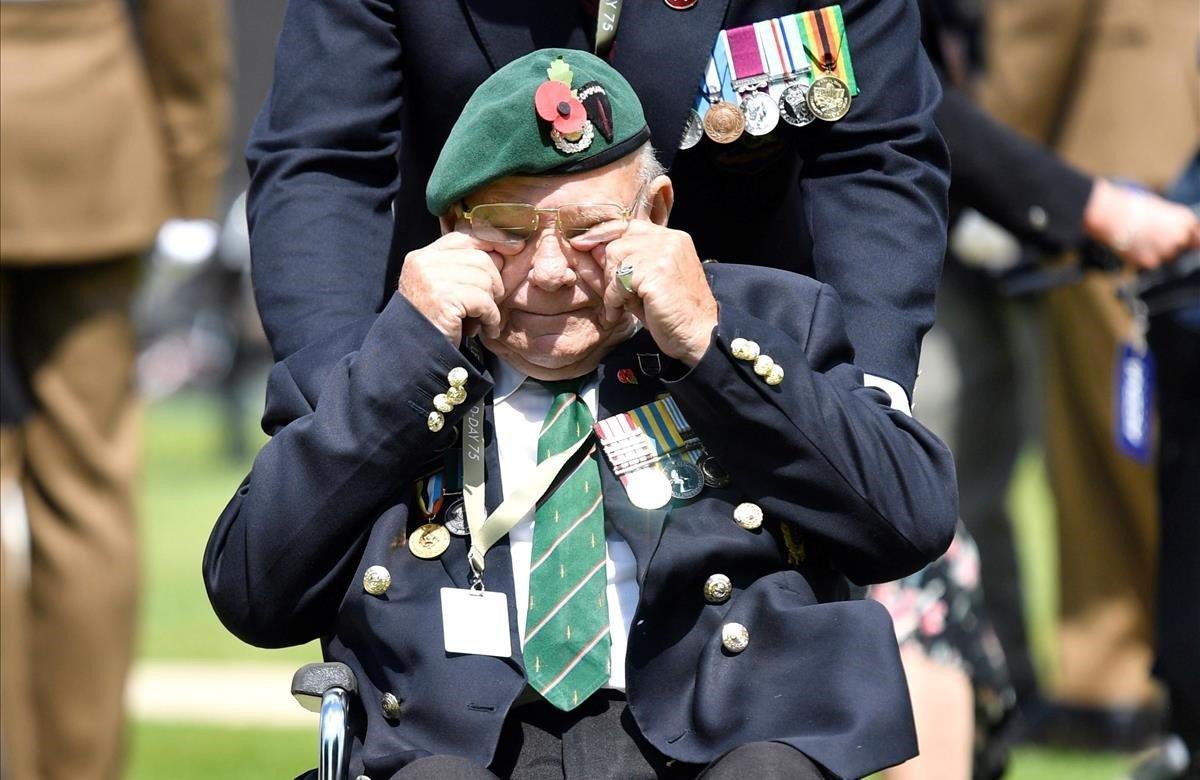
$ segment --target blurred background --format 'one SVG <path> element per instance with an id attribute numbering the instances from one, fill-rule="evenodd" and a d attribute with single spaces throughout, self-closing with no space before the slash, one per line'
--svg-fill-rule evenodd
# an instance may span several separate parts
<path id="1" fill-rule="evenodd" d="M 320 656 L 317 646 L 270 651 L 246 646 L 226 632 L 212 613 L 200 577 L 200 559 L 212 525 L 265 439 L 257 424 L 272 358 L 253 309 L 244 198 L 248 181 L 242 154 L 251 124 L 270 87 L 273 51 L 286 1 L 0 2 L 3 217 L 3 395 L 4 644 L 3 777 L 22 778 L 31 744 L 49 752 L 107 705 L 115 715 L 106 739 L 117 747 L 83 751 L 80 766 L 102 762 L 130 780 L 292 777 L 316 764 L 316 718 L 293 702 L 288 687 L 294 669 Z M 1128 629 L 1071 632 L 1080 610 L 1064 609 L 1063 586 L 1091 577 L 1063 545 L 1062 505 L 1078 500 L 1070 490 L 1103 495 L 1107 469 L 1084 464 L 1077 486 L 1053 492 L 1047 473 L 1047 441 L 1069 428 L 1042 387 L 1048 297 L 1073 295 L 1099 277 L 1122 328 L 1145 322 L 1146 312 L 1117 302 L 1118 277 L 1130 278 L 1130 240 L 1076 225 L 1077 242 L 1030 241 L 982 207 L 958 211 L 938 326 L 926 340 L 915 411 L 956 449 L 963 472 L 964 519 L 980 544 L 985 592 L 997 591 L 994 617 L 1018 697 L 1002 727 L 1013 748 L 1006 778 L 1057 780 L 1123 778 L 1169 734 L 1164 694 L 1150 676 L 1156 510 L 1110 502 L 1105 508 L 1134 529 L 1117 530 L 1116 569 L 1107 580 Z M 1197 148 L 1197 97 L 1187 80 L 1169 84 L 1166 98 L 1185 114 L 1183 144 L 1143 113 L 1142 132 L 1114 139 L 1142 150 L 1134 162 L 1108 151 L 1091 156 L 1073 136 L 1105 130 L 1095 115 L 1043 127 L 1028 116 L 1005 116 L 1008 67 L 986 57 L 988 41 L 1003 33 L 1013 53 L 1036 38 L 988 0 L 944 0 L 927 4 L 943 20 L 936 41 L 947 76 L 977 111 L 979 106 L 1091 176 L 1127 177 L 1130 189 L 1165 191 Z M 1136 19 L 1170 27 L 1148 1 L 1119 3 L 1120 12 L 1082 11 L 1077 40 L 1141 34 Z M 77 508 L 90 558 L 50 532 L 54 555 L 38 552 L 38 524 Z M 1048 99 L 1059 107 L 1084 104 L 1089 76 L 1077 69 Z M 129 365 L 137 382 L 104 387 L 94 378 L 111 365 Z M 1195 69 L 1198 5 L 1184 2 L 1193 47 L 1181 55 Z M 1027 230 L 1045 233 L 1050 215 L 1022 208 Z M 13 487 L 32 476 L 41 498 L 16 501 Z M 114 622 L 88 623 L 109 602 L 125 603 Z M 107 666 L 117 670 L 118 690 L 92 684 Z M 1147 456 L 1125 453 L 1144 470 L 1145 490 L 1154 493 Z M 78 453 L 46 444 L 55 432 L 78 443 Z M 31 713 L 29 695 L 56 702 L 48 712 Z M 76 679 L 49 679 L 46 668 L 79 670 Z M 122 650 L 126 625 L 136 625 L 132 647 Z M 96 647 L 116 647 L 113 659 L 98 659 Z M 9 621 L 29 617 L 27 635 Z M 1083 647 L 1101 660 L 1076 661 Z M 1105 686 L 1110 673 L 1133 681 Z"/>

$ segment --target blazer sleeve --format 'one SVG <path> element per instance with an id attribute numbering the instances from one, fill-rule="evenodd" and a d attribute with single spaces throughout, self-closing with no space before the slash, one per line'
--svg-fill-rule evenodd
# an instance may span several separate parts
<path id="1" fill-rule="evenodd" d="M 247 199 L 256 301 L 277 361 L 303 347 L 312 325 L 298 326 L 317 311 L 334 328 L 360 315 L 367 301 L 377 310 L 386 303 L 386 268 L 393 228 L 391 205 L 399 185 L 401 51 L 391 3 L 380 0 L 290 0 L 278 43 L 272 88 L 252 130 L 246 154 L 252 180 Z"/>
<path id="2" fill-rule="evenodd" d="M 1077 247 L 1084 241 L 1083 218 L 1094 180 L 1064 162 L 1051 150 L 1023 136 L 990 118 L 955 87 L 946 85 L 944 98 L 935 116 L 954 160 L 950 194 L 955 202 L 975 209 L 1025 242 L 1035 244 L 1047 251 L 1056 252 Z"/>
<path id="3" fill-rule="evenodd" d="M 255 459 L 252 469 L 218 519 L 209 540 L 203 563 L 205 585 L 216 614 L 230 631 L 248 643 L 266 647 L 300 644 L 322 635 L 347 588 L 373 522 L 388 507 L 394 505 L 431 455 L 453 444 L 454 429 L 468 407 L 486 396 L 491 384 L 445 337 L 397 293 L 372 325 L 360 347 L 323 372 L 324 380 L 315 404 L 281 364 L 272 376 L 272 418 L 281 425 Z M 434 396 L 447 390 L 447 373 L 458 365 L 468 369 L 467 401 L 445 415 L 444 427 L 436 433 L 426 425 Z M 282 424 L 289 410 L 293 419 Z"/>
<path id="4" fill-rule="evenodd" d="M 913 418 L 891 408 L 883 391 L 865 387 L 844 327 L 838 294 L 805 278 L 754 270 L 713 281 L 720 305 L 719 323 L 707 354 L 686 376 L 672 384 L 671 393 L 705 445 L 768 516 L 790 523 L 854 582 L 861 584 L 889 581 L 910 574 L 941 554 L 952 540 L 957 516 L 956 477 L 948 448 Z M 750 362 L 733 357 L 730 341 L 738 337 L 752 340 L 786 372 L 782 383 L 773 387 L 756 375 Z M 789 325 L 797 310 L 810 315 L 799 328 Z M 744 307 L 748 300 L 756 303 L 754 314 Z M 731 297 L 720 292 L 728 287 L 739 292 Z"/>
<path id="5" fill-rule="evenodd" d="M 226 168 L 231 116 L 231 60 L 227 12 L 224 0 L 140 0 L 139 11 L 146 65 L 165 134 L 170 185 L 175 201 L 172 215 L 187 218 L 211 218 L 216 210 L 219 185 Z"/>
<path id="6" fill-rule="evenodd" d="M 948 154 L 933 118 L 942 90 L 921 44 L 917 4 L 903 0 L 860 0 L 842 4 L 849 49 L 860 89 L 847 116 L 838 122 L 810 124 L 801 152 L 804 166 L 801 180 L 816 277 L 836 288 L 845 303 L 849 332 L 864 371 L 899 383 L 911 399 L 922 337 L 934 320 L 934 300 L 944 255 L 947 229 Z"/>

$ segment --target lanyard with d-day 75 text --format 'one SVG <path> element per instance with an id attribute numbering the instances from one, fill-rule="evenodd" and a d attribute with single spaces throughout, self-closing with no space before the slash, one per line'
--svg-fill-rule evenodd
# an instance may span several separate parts
<path id="1" fill-rule="evenodd" d="M 464 504 L 471 543 L 468 555 L 472 576 L 470 589 L 442 588 L 441 595 L 444 638 L 446 652 L 508 657 L 511 653 L 510 632 L 506 594 L 502 592 L 487 592 L 484 586 L 485 556 L 489 549 L 515 526 L 528 513 L 551 486 L 567 463 L 595 438 L 592 430 L 567 449 L 540 462 L 530 480 L 514 489 L 489 516 L 486 512 L 485 493 L 484 401 L 480 401 L 470 407 L 464 421 L 462 455 Z"/>

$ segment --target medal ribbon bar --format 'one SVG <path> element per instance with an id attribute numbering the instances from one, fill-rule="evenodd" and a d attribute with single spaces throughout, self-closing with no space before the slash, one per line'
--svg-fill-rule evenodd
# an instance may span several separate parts
<path id="1" fill-rule="evenodd" d="M 720 98 L 737 106 L 737 97 L 733 85 L 727 34 L 724 30 L 719 33 L 713 55 L 720 87 Z"/>
<path id="2" fill-rule="evenodd" d="M 793 74 L 806 85 L 811 83 L 812 70 L 804 50 L 804 46 L 797 20 L 797 15 L 790 15 L 773 20 L 773 26 L 781 41 L 786 58 L 788 71 Z"/>
<path id="3" fill-rule="evenodd" d="M 764 66 L 758 38 L 753 25 L 749 25 L 728 30 L 728 42 L 731 54 L 733 70 L 733 88 L 739 92 L 753 91 L 767 85 L 768 79 Z"/>
<path id="4" fill-rule="evenodd" d="M 857 95 L 859 91 L 852 66 L 841 9 L 839 5 L 834 5 L 792 16 L 799 31 L 803 44 L 813 67 L 838 78 L 849 87 L 851 95 Z"/>
<path id="5" fill-rule="evenodd" d="M 625 483 L 625 476 L 675 456 L 693 464 L 697 463 L 702 446 L 698 438 L 691 436 L 691 429 L 673 399 L 665 397 L 654 402 L 598 422 L 595 429 L 615 473 Z"/>

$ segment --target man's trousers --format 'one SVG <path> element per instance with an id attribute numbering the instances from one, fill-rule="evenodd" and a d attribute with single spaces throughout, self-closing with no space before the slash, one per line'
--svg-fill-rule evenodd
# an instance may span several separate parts
<path id="1" fill-rule="evenodd" d="M 19 484 L 19 503 L 5 505 L 0 673 L 0 731 L 6 780 L 109 779 L 118 777 L 122 742 L 123 694 L 133 647 L 137 580 L 133 486 L 139 451 L 139 423 L 134 382 L 135 343 L 129 312 L 138 272 L 137 256 L 85 264 L 20 266 L 7 260 L 0 270 L 0 326 L 31 403 L 22 421 L 2 428 L 0 468 L 5 484 Z"/>
<path id="2" fill-rule="evenodd" d="M 1115 357 L 1119 344 L 1130 335 L 1131 319 L 1115 295 L 1115 279 L 1094 273 L 1080 284 L 1051 292 L 1045 301 L 1047 402 L 1046 411 L 1047 462 L 1057 505 L 1060 569 L 1060 624 L 1058 638 L 1058 667 L 1053 686 L 1055 700 L 1081 706 L 1135 708 L 1148 704 L 1154 696 L 1151 669 L 1157 537 L 1157 507 L 1153 465 L 1137 463 L 1118 450 L 1114 437 Z"/>
<path id="3" fill-rule="evenodd" d="M 623 694 L 601 689 L 572 712 L 560 712 L 544 700 L 514 707 L 506 720 L 493 763 L 488 770 L 463 758 L 452 756 L 431 756 L 416 760 L 386 780 L 554 780 L 602 780 L 606 778 L 625 780 L 825 780 L 829 776 L 801 752 L 781 743 L 756 742 L 734 748 L 708 766 L 684 764 L 668 759 L 645 740 L 628 710 Z M 315 770 L 297 780 L 315 780 Z"/>

